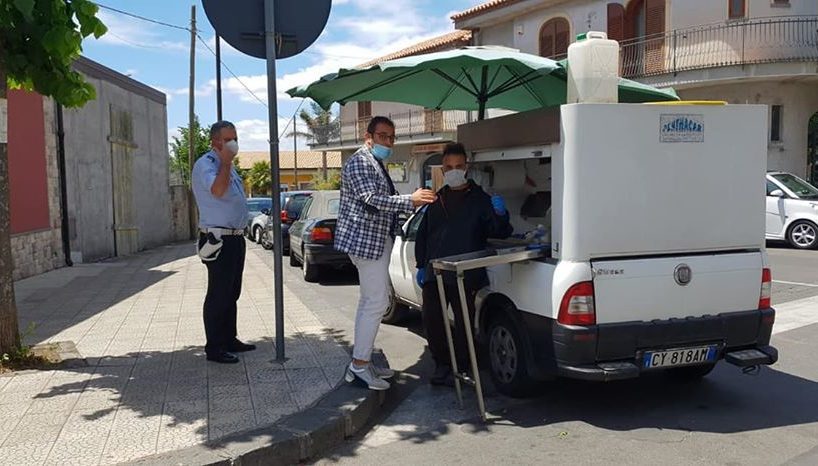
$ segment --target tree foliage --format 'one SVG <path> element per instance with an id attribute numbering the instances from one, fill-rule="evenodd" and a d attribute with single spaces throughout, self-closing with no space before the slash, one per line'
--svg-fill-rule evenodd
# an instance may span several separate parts
<path id="1" fill-rule="evenodd" d="M 321 173 L 313 175 L 311 182 L 314 190 L 336 190 L 340 189 L 341 183 L 341 174 L 339 170 L 329 170 L 325 179 Z"/>
<path id="2" fill-rule="evenodd" d="M 194 153 L 194 162 L 204 154 L 210 151 L 210 140 L 208 128 L 202 126 L 199 121 L 198 117 L 194 117 L 193 130 L 191 133 L 189 126 L 182 126 L 177 128 L 181 136 L 173 136 L 170 145 L 170 166 L 171 170 L 179 175 L 183 181 L 185 185 L 190 185 L 189 175 L 190 171 L 188 162 L 189 158 L 189 150 L 191 142 L 191 134 L 193 135 Z"/>
<path id="3" fill-rule="evenodd" d="M 255 162 L 246 175 L 246 178 L 249 185 L 254 196 L 261 194 L 270 194 L 272 185 L 271 180 L 271 166 L 267 160 Z"/>
<path id="4" fill-rule="evenodd" d="M 99 7 L 88 0 L 5 0 L 0 3 L 0 68 L 4 69 L 11 89 L 20 88 L 53 97 L 58 103 L 68 107 L 77 107 L 95 98 L 95 90 L 80 74 L 72 69 L 72 63 L 80 56 L 82 39 L 89 36 L 100 37 L 108 30 L 96 16 Z"/>

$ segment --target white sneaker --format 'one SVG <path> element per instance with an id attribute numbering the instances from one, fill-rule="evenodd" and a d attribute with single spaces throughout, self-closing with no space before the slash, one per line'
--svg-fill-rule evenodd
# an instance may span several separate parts
<path id="1" fill-rule="evenodd" d="M 365 368 L 357 369 L 354 368 L 351 362 L 347 367 L 345 374 L 345 382 L 352 383 L 357 379 L 366 384 L 369 389 L 380 391 L 390 389 L 390 383 L 377 376 L 372 368 L 373 368 L 372 364 L 368 364 Z"/>

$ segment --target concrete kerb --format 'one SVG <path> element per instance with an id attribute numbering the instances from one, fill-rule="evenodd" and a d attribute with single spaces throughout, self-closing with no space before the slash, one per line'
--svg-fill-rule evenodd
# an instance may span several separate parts
<path id="1" fill-rule="evenodd" d="M 322 398 L 315 406 L 285 418 L 270 426 L 234 434 L 218 440 L 174 451 L 154 455 L 131 461 L 125 464 L 147 466 L 158 465 L 206 465 L 210 466 L 235 465 L 291 465 L 314 457 L 333 448 L 359 432 L 377 414 L 388 399 L 390 391 L 382 392 L 367 390 L 348 384 L 342 384 Z M 400 383 L 400 375 L 396 375 L 396 383 Z"/>

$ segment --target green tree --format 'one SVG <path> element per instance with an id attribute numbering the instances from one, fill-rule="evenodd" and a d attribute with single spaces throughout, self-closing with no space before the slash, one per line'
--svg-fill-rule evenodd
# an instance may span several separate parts
<path id="1" fill-rule="evenodd" d="M 208 128 L 202 127 L 197 116 L 194 116 L 193 131 L 191 132 L 188 126 L 178 127 L 179 137 L 173 136 L 170 145 L 170 166 L 171 170 L 179 175 L 186 186 L 190 185 L 189 175 L 190 171 L 188 162 L 189 158 L 189 150 L 191 138 L 190 135 L 193 134 L 194 152 L 196 160 L 210 150 L 210 140 Z"/>
<path id="2" fill-rule="evenodd" d="M 81 75 L 72 69 L 72 63 L 80 56 L 82 40 L 89 36 L 100 37 L 108 30 L 97 17 L 98 7 L 89 0 L 3 0 L 0 4 L 0 102 L 6 102 L 8 88 L 30 90 L 54 98 L 56 102 L 67 107 L 78 107 L 95 98 L 95 90 Z M 0 142 L 0 356 L 4 353 L 13 353 L 20 345 L 19 329 L 12 278 L 12 259 L 10 237 L 8 150 L 6 142 Z"/>
<path id="3" fill-rule="evenodd" d="M 255 162 L 246 175 L 246 178 L 251 190 L 252 195 L 265 194 L 269 195 L 271 191 L 271 167 L 269 161 L 263 161 Z"/>
<path id="4" fill-rule="evenodd" d="M 340 189 L 341 183 L 341 174 L 339 170 L 330 170 L 327 172 L 327 176 L 325 179 L 320 173 L 313 175 L 311 182 L 314 190 L 336 190 Z"/>
<path id="5" fill-rule="evenodd" d="M 307 127 L 307 132 L 293 131 L 288 134 L 288 138 L 294 135 L 307 138 L 312 140 L 314 144 L 325 144 L 340 137 L 340 124 L 337 116 L 333 114 L 331 110 L 325 110 L 316 103 L 311 101 L 309 110 L 303 108 L 299 114 L 299 118 Z"/>

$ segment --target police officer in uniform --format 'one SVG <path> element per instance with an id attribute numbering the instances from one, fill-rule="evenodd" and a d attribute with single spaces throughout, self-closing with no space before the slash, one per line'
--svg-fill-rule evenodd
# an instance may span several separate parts
<path id="1" fill-rule="evenodd" d="M 234 353 L 254 350 L 256 346 L 242 342 L 236 337 L 237 303 L 241 289 L 246 247 L 243 235 L 247 221 L 248 211 L 242 181 L 232 162 L 238 152 L 238 140 L 235 126 L 227 121 L 218 121 L 210 127 L 211 151 L 200 157 L 194 165 L 192 173 L 192 187 L 199 213 L 199 255 L 208 270 L 208 286 L 203 308 L 206 343 L 205 349 L 207 360 L 219 363 L 236 363 L 240 360 Z"/>

